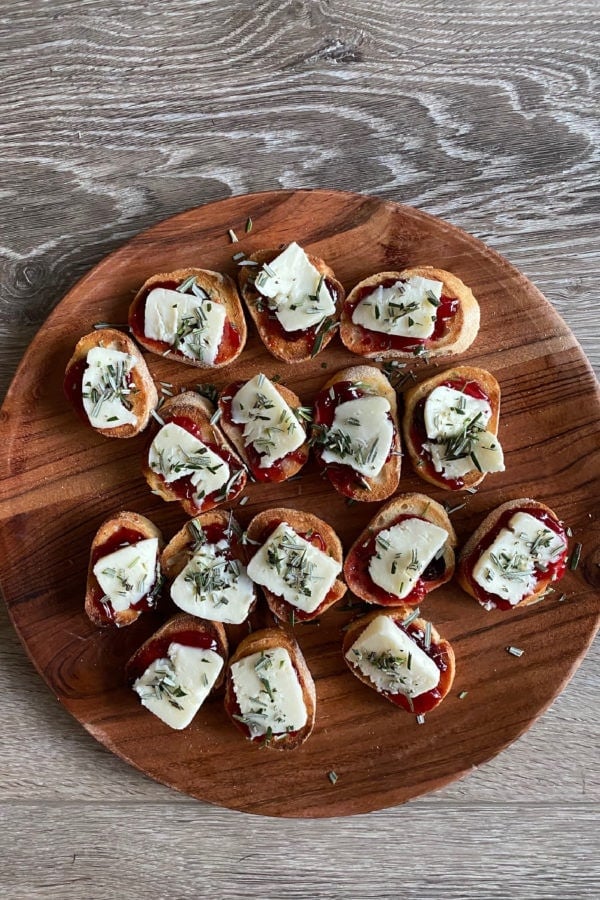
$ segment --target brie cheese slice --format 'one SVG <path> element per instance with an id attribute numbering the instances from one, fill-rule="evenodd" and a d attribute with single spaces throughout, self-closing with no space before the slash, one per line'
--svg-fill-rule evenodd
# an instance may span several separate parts
<path id="1" fill-rule="evenodd" d="M 148 456 L 149 467 L 169 484 L 181 478 L 189 477 L 196 490 L 195 497 L 200 498 L 210 495 L 226 484 L 230 476 L 230 467 L 226 461 L 188 431 L 175 423 L 167 422 L 157 433 L 151 445 Z"/>
<path id="2" fill-rule="evenodd" d="M 325 317 L 333 315 L 336 309 L 335 303 L 327 286 L 319 271 L 310 261 L 303 249 L 297 243 L 293 242 L 271 262 L 263 266 L 256 276 L 255 287 L 267 300 L 268 307 L 273 311 L 285 331 L 292 332 L 307 329 L 323 321 Z"/>
<path id="3" fill-rule="evenodd" d="M 93 573 L 104 594 L 103 602 L 108 603 L 115 612 L 122 612 L 133 606 L 152 591 L 157 579 L 158 538 L 150 538 L 123 547 L 100 558 L 93 567 Z"/>
<path id="4" fill-rule="evenodd" d="M 276 647 L 260 653 L 255 653 L 239 660 L 231 665 L 232 683 L 239 708 L 241 721 L 248 727 L 252 738 L 270 733 L 276 736 L 300 730 L 306 724 L 308 716 L 301 686 L 289 653 L 285 648 Z"/>
<path id="5" fill-rule="evenodd" d="M 352 314 L 352 322 L 369 330 L 386 334 L 423 340 L 429 338 L 433 334 L 443 286 L 442 282 L 417 276 L 398 281 L 390 287 L 384 288 L 381 284 L 358 303 Z"/>
<path id="6" fill-rule="evenodd" d="M 137 362 L 134 356 L 109 347 L 95 346 L 88 351 L 82 382 L 82 396 L 83 406 L 90 423 L 94 428 L 103 429 L 116 427 L 128 424 L 136 425 L 137 419 L 131 408 L 133 391 L 130 385 L 129 375 Z"/>
<path id="7" fill-rule="evenodd" d="M 213 365 L 217 356 L 223 333 L 227 314 L 224 305 L 211 298 L 203 289 L 196 287 L 196 293 L 191 294 L 164 288 L 154 288 L 147 296 L 145 306 L 144 334 L 151 339 L 167 343 L 186 356 Z"/>
<path id="8" fill-rule="evenodd" d="M 250 380 L 239 389 L 232 399 L 231 410 L 232 421 L 237 424 L 244 425 L 243 436 L 245 446 L 252 445 L 261 456 L 260 468 L 269 468 L 277 461 L 302 446 L 306 440 L 306 432 L 297 419 L 294 413 L 272 382 L 261 373 Z"/>
<path id="9" fill-rule="evenodd" d="M 444 546 L 448 538 L 446 531 L 430 522 L 415 517 L 407 519 L 380 532 L 376 539 L 376 554 L 371 557 L 368 568 L 370 576 L 374 583 L 389 593 L 401 599 L 409 594 L 427 567 Z"/>
<path id="10" fill-rule="evenodd" d="M 229 559 L 227 555 L 228 541 L 224 539 L 215 544 L 204 543 L 198 547 L 189 561 L 171 585 L 171 597 L 176 606 L 186 612 L 204 619 L 233 624 L 241 624 L 247 618 L 250 607 L 255 597 L 253 584 L 247 574 L 245 566 L 238 559 Z"/>
<path id="11" fill-rule="evenodd" d="M 333 421 L 327 432 L 325 447 L 321 455 L 324 463 L 341 463 L 349 466 L 359 473 L 369 477 L 376 477 L 381 471 L 387 459 L 393 441 L 394 427 L 389 415 L 391 407 L 387 399 L 380 396 L 366 396 L 341 403 L 336 407 Z"/>

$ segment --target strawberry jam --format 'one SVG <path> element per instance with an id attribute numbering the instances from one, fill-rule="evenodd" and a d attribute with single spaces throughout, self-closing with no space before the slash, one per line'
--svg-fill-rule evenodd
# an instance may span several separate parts
<path id="1" fill-rule="evenodd" d="M 122 526 L 117 529 L 101 544 L 93 548 L 91 555 L 91 565 L 92 569 L 99 560 L 120 549 L 127 546 L 132 546 L 148 538 L 148 536 L 130 527 Z M 102 603 L 103 591 L 94 576 L 91 594 L 93 603 L 101 618 L 110 623 L 115 623 L 115 615 L 111 603 Z M 150 592 L 129 607 L 132 609 L 141 612 L 154 608 L 157 599 L 155 595 L 158 586 L 155 580 Z"/>
<path id="2" fill-rule="evenodd" d="M 132 682 L 142 675 L 155 660 L 168 657 L 168 648 L 173 642 L 184 646 L 213 651 L 219 654 L 219 649 L 216 639 L 209 633 L 192 630 L 183 630 L 179 632 L 175 632 L 167 636 L 159 637 L 149 640 L 146 646 L 137 653 L 128 668 L 127 674 Z"/>

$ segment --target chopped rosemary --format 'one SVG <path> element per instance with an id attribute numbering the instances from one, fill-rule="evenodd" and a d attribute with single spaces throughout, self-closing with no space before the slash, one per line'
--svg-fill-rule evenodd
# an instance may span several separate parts
<path id="1" fill-rule="evenodd" d="M 424 645 L 426 650 L 429 650 L 431 646 L 431 637 L 432 627 L 431 622 L 427 621 L 426 623 L 424 637 Z"/>
<path id="2" fill-rule="evenodd" d="M 516 657 L 520 657 L 524 654 L 524 650 L 520 648 L 518 648 L 514 646 L 508 646 L 507 648 L 506 646 L 506 651 L 511 655 Z"/>
<path id="3" fill-rule="evenodd" d="M 239 504 L 240 507 L 246 505 L 249 499 L 248 496 L 245 496 L 240 499 Z"/>
<path id="4" fill-rule="evenodd" d="M 130 329 L 128 323 L 118 323 L 100 322 L 96 322 L 93 326 L 94 330 L 114 329 L 116 330 L 129 331 Z"/>
<path id="5" fill-rule="evenodd" d="M 582 549 L 582 543 L 576 543 L 573 550 L 568 564 L 571 571 L 575 571 L 579 565 Z"/>
<path id="6" fill-rule="evenodd" d="M 425 724 L 425 715 L 421 714 L 420 714 L 416 716 L 416 721 L 418 725 L 422 725 Z"/>
<path id="7" fill-rule="evenodd" d="M 416 607 L 402 620 L 400 624 L 404 627 L 408 626 L 420 616 L 420 608 Z"/>
<path id="8" fill-rule="evenodd" d="M 165 426 L 165 422 L 158 414 L 153 408 L 150 412 L 153 417 L 161 426 Z"/>
<path id="9" fill-rule="evenodd" d="M 336 784 L 338 780 L 338 776 L 336 772 L 332 770 L 328 772 L 328 778 L 332 785 Z"/>
<path id="10" fill-rule="evenodd" d="M 219 395 L 219 391 L 215 384 L 209 383 L 200 383 L 195 385 L 195 391 L 202 396 L 208 399 L 214 407 L 216 406 Z"/>
<path id="11" fill-rule="evenodd" d="M 466 507 L 466 503 L 465 502 L 456 505 L 452 505 L 448 503 L 444 504 L 446 511 L 449 515 Z"/>
<path id="12" fill-rule="evenodd" d="M 252 218 L 248 216 L 245 227 L 245 232 L 249 234 L 252 230 L 253 224 Z"/>
<path id="13" fill-rule="evenodd" d="M 458 695 L 458 699 L 461 700 L 465 698 L 467 696 L 468 692 L 469 691 L 463 690 Z"/>
<path id="14" fill-rule="evenodd" d="M 230 238 L 231 243 L 235 243 L 239 242 L 239 240 L 232 228 L 228 229 L 228 234 Z"/>
<path id="15" fill-rule="evenodd" d="M 222 414 L 222 410 L 218 407 L 213 414 L 210 419 L 210 424 L 215 426 L 220 419 Z"/>

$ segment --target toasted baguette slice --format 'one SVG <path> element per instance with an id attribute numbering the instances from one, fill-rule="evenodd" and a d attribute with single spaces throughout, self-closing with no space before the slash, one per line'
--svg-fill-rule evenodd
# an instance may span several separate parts
<path id="1" fill-rule="evenodd" d="M 241 642 L 232 656 L 227 670 L 225 696 L 225 709 L 235 727 L 243 733 L 247 739 L 264 747 L 277 750 L 293 750 L 305 742 L 311 733 L 314 725 L 316 709 L 316 692 L 313 679 L 299 646 L 292 635 L 282 628 L 268 628 L 252 633 Z M 279 648 L 287 650 L 300 685 L 307 715 L 306 722 L 301 729 L 280 735 L 268 733 L 251 738 L 248 727 L 236 717 L 239 711 L 232 675 L 231 666 L 242 659 L 257 653 L 264 653 Z M 269 672 L 265 672 L 265 676 L 271 677 Z"/>
<path id="2" fill-rule="evenodd" d="M 305 536 L 305 540 L 320 537 L 322 544 L 319 548 L 342 566 L 343 560 L 343 552 L 341 543 L 335 531 L 325 522 L 311 513 L 287 508 L 274 508 L 259 513 L 251 521 L 246 531 L 247 539 L 256 551 L 256 544 L 263 545 L 281 523 L 285 523 L 301 536 Z M 262 586 L 269 607 L 274 615 L 283 622 L 308 621 L 315 619 L 343 597 L 346 591 L 346 586 L 340 578 L 336 578 L 323 601 L 314 611 L 309 612 L 299 609 L 288 602 L 281 596 Z"/>
<path id="3" fill-rule="evenodd" d="M 254 279 L 259 267 L 241 266 L 238 278 L 241 295 L 256 326 L 260 337 L 267 350 L 274 356 L 288 363 L 297 363 L 305 361 L 317 355 L 328 345 L 337 329 L 337 323 L 345 297 L 345 291 L 342 285 L 336 278 L 332 269 L 320 258 L 307 254 L 309 261 L 324 277 L 336 306 L 335 315 L 304 331 L 285 332 L 274 313 L 268 310 L 265 299 L 254 286 Z M 259 250 L 248 256 L 248 260 L 261 266 L 274 260 L 286 247 L 282 246 L 277 249 Z"/>
<path id="4" fill-rule="evenodd" d="M 92 623 L 99 627 L 113 626 L 122 627 L 131 624 L 139 618 L 143 611 L 154 607 L 159 597 L 162 583 L 159 559 L 163 544 L 162 532 L 148 519 L 142 515 L 129 511 L 122 511 L 105 520 L 98 530 L 92 542 L 88 567 L 85 601 L 85 610 Z M 134 544 L 142 539 L 158 538 L 158 551 L 156 565 L 156 578 L 149 592 L 133 606 L 121 611 L 115 611 L 110 603 L 103 602 L 104 593 L 93 571 L 94 566 L 98 560 L 126 545 Z"/>
<path id="5" fill-rule="evenodd" d="M 187 365 L 205 369 L 217 369 L 229 364 L 235 360 L 243 350 L 247 336 L 247 328 L 241 304 L 234 281 L 227 275 L 209 270 L 194 268 L 185 268 L 166 273 L 156 274 L 147 279 L 135 296 L 129 310 L 129 323 L 133 334 L 137 341 L 149 351 L 161 356 L 168 355 L 172 359 Z M 225 326 L 214 364 L 190 356 L 177 349 L 173 344 L 149 338 L 144 332 L 144 314 L 146 298 L 153 289 L 161 287 L 173 290 L 194 276 L 197 285 L 208 294 L 212 302 L 224 305 L 226 312 Z"/>
<path id="6" fill-rule="evenodd" d="M 455 560 L 456 535 L 447 513 L 441 505 L 425 495 L 417 493 L 399 494 L 383 506 L 355 541 L 347 555 L 344 564 L 344 576 L 349 589 L 358 597 L 369 603 L 384 606 L 415 606 L 429 593 L 450 580 L 454 572 Z M 396 595 L 388 592 L 374 582 L 369 573 L 369 563 L 372 555 L 378 551 L 376 541 L 377 535 L 396 524 L 399 517 L 410 516 L 425 520 L 445 530 L 448 536 L 438 556 L 425 569 L 426 578 L 420 577 L 411 592 L 401 599 Z"/>
<path id="7" fill-rule="evenodd" d="M 231 607 L 236 598 L 213 583 L 196 590 L 196 595 L 190 603 L 187 596 L 183 599 L 177 597 L 171 584 L 171 598 L 175 604 L 190 614 L 229 624 L 240 625 L 246 620 L 256 604 L 256 593 L 244 578 L 249 555 L 248 547 L 241 542 L 242 530 L 231 513 L 219 510 L 212 510 L 188 521 L 166 546 L 161 557 L 161 565 L 167 578 L 173 581 L 180 575 L 197 551 L 206 545 L 216 545 L 225 540 L 228 546 L 220 550 L 217 559 L 222 560 L 232 560 L 235 573 L 243 577 L 244 595 L 243 608 Z M 238 597 L 243 592 L 238 579 L 237 584 Z M 222 573 L 226 566 L 220 566 L 217 572 Z M 209 565 L 215 564 L 211 558 Z"/>
<path id="8" fill-rule="evenodd" d="M 420 401 L 424 401 L 435 388 L 448 381 L 464 383 L 473 382 L 479 386 L 488 397 L 492 412 L 491 417 L 485 429 L 497 436 L 499 420 L 501 392 L 497 380 L 486 370 L 469 366 L 458 366 L 439 373 L 407 390 L 404 395 L 405 405 L 403 420 L 404 442 L 416 473 L 424 480 L 446 490 L 460 490 L 480 484 L 487 474 L 481 472 L 475 467 L 460 479 L 460 484 L 454 484 L 435 471 L 429 455 L 420 451 L 413 438 L 413 429 L 418 427 L 416 411 Z"/>
<path id="9" fill-rule="evenodd" d="M 230 468 L 230 479 L 223 487 L 201 499 L 196 497 L 187 480 L 183 488 L 181 486 L 183 479 L 167 483 L 163 476 L 153 470 L 149 463 L 149 454 L 152 443 L 161 426 L 152 429 L 152 435 L 145 452 L 142 465 L 142 471 L 151 489 L 168 502 L 178 501 L 187 513 L 193 516 L 236 498 L 245 488 L 247 481 L 247 475 L 242 461 L 228 443 L 216 424 L 211 424 L 214 408 L 208 399 L 196 393 L 188 391 L 168 399 L 160 408 L 160 418 L 166 424 L 175 419 L 191 421 L 195 427 L 195 436 L 225 460 Z"/>
<path id="10" fill-rule="evenodd" d="M 562 578 L 565 570 L 568 553 L 568 539 L 562 524 L 552 509 L 540 502 L 526 497 L 506 502 L 490 513 L 471 536 L 462 549 L 457 566 L 457 579 L 463 590 L 473 597 L 486 609 L 507 609 L 530 605 L 538 601 L 553 582 Z M 556 566 L 551 566 L 546 574 L 537 570 L 540 577 L 533 592 L 523 597 L 518 603 L 512 604 L 495 594 L 488 593 L 471 578 L 473 568 L 481 554 L 491 545 L 501 527 L 505 526 L 512 515 L 518 511 L 523 511 L 537 518 L 541 516 L 541 524 L 544 525 L 544 518 L 555 526 L 557 538 L 564 543 L 564 549 L 559 558 Z"/>
<path id="11" fill-rule="evenodd" d="M 231 402 L 235 394 L 242 386 L 243 382 L 235 382 L 228 385 L 220 392 L 218 404 L 221 413 L 219 421 L 219 425 L 232 445 L 236 450 L 253 477 L 257 481 L 282 482 L 296 475 L 309 459 L 309 443 L 308 439 L 294 452 L 283 457 L 273 466 L 268 468 L 260 466 L 260 455 L 253 449 L 252 445 L 247 446 L 244 441 L 244 425 L 233 422 L 231 415 Z M 272 381 L 273 386 L 292 410 L 302 409 L 302 403 L 299 397 L 292 390 L 281 384 Z"/>
<path id="12" fill-rule="evenodd" d="M 394 493 L 399 483 L 401 467 L 401 444 L 396 392 L 384 374 L 376 367 L 360 365 L 340 370 L 327 381 L 315 401 L 314 421 L 311 441 L 315 450 L 320 467 L 335 489 L 340 493 L 356 501 L 369 502 L 376 502 L 386 499 Z M 362 385 L 365 393 L 383 397 L 388 400 L 394 431 L 389 456 L 377 476 L 370 477 L 357 472 L 351 466 L 327 464 L 323 462 L 319 451 L 327 432 L 319 422 L 319 402 L 328 399 L 330 389 L 344 382 Z"/>
<path id="13" fill-rule="evenodd" d="M 408 606 L 400 605 L 387 611 L 380 610 L 370 613 L 351 622 L 344 635 L 342 652 L 346 663 L 353 675 L 370 688 L 400 708 L 418 715 L 423 715 L 438 706 L 451 689 L 455 674 L 455 656 L 451 644 L 441 636 L 433 625 L 422 618 L 412 618 L 415 611 Z M 440 678 L 437 687 L 432 690 L 412 698 L 402 694 L 390 694 L 380 689 L 347 656 L 352 647 L 369 625 L 380 616 L 389 618 L 409 636 L 434 661 L 440 672 Z M 430 629 L 430 646 L 427 650 L 427 637 L 428 625 Z M 401 623 L 408 618 L 409 623 L 406 627 Z M 394 649 L 390 648 L 392 655 L 396 655 Z"/>
<path id="14" fill-rule="evenodd" d="M 400 272 L 384 272 L 375 274 L 365 279 L 355 286 L 345 301 L 341 316 L 340 336 L 347 349 L 366 358 L 389 359 L 410 359 L 424 350 L 430 358 L 462 354 L 473 342 L 478 334 L 480 322 L 480 307 L 472 292 L 458 277 L 447 271 L 430 266 L 419 266 L 406 269 Z M 421 277 L 442 282 L 442 297 L 458 301 L 455 313 L 449 318 L 445 333 L 437 338 L 396 340 L 390 335 L 366 329 L 352 322 L 352 314 L 359 301 L 369 294 L 368 288 L 374 289 L 386 282 L 412 278 Z"/>
<path id="15" fill-rule="evenodd" d="M 142 431 L 147 425 L 152 411 L 158 403 L 157 391 L 143 356 L 134 342 L 123 332 L 113 329 L 98 329 L 86 335 L 79 340 L 66 368 L 64 382 L 64 392 L 82 420 L 100 434 L 106 437 L 125 438 L 133 437 Z M 135 363 L 126 380 L 130 390 L 125 399 L 137 421 L 116 426 L 96 427 L 92 425 L 84 408 L 82 393 L 82 382 L 86 368 L 86 361 L 89 351 L 94 347 L 116 350 L 134 357 Z"/>

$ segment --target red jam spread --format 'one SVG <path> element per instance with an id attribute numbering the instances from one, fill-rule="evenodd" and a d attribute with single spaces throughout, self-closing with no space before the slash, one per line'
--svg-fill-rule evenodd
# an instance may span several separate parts
<path id="1" fill-rule="evenodd" d="M 133 681 L 142 675 L 155 660 L 168 657 L 168 648 L 173 642 L 190 647 L 219 652 L 217 641 L 211 634 L 194 630 L 183 630 L 179 632 L 175 632 L 167 636 L 151 639 L 145 647 L 138 653 L 134 662 L 128 672 L 129 678 Z"/>
<path id="2" fill-rule="evenodd" d="M 103 543 L 93 549 L 91 555 L 91 567 L 93 568 L 100 559 L 126 546 L 131 546 L 149 538 L 148 536 L 132 528 L 122 526 L 114 531 Z M 115 622 L 115 615 L 111 604 L 101 602 L 104 594 L 95 578 L 92 588 L 92 602 L 102 618 L 111 623 Z M 147 594 L 134 604 L 131 604 L 130 608 L 139 611 L 144 611 L 154 608 L 156 602 L 152 592 Z"/>
<path id="3" fill-rule="evenodd" d="M 349 580 L 359 584 L 366 593 L 382 606 L 393 606 L 399 603 L 410 605 L 417 605 L 429 591 L 429 583 L 438 581 L 443 577 L 446 566 L 443 555 L 431 561 L 415 584 L 411 592 L 401 599 L 397 596 L 386 591 L 378 585 L 374 583 L 369 573 L 369 564 L 371 559 L 377 552 L 377 532 L 366 541 L 362 542 L 350 552 L 346 562 L 346 568 L 349 573 Z M 416 519 L 423 521 L 429 521 L 419 516 L 405 514 L 398 517 L 379 531 L 384 531 L 407 520 Z"/>
<path id="4" fill-rule="evenodd" d="M 222 498 L 223 486 L 199 499 L 197 495 L 198 487 L 192 483 L 191 477 L 187 475 L 165 484 L 170 492 L 179 499 L 194 503 L 199 512 L 209 510 L 224 500 L 230 499 L 232 495 L 238 494 L 242 476 L 233 483 L 233 487 L 226 498 Z M 235 473 L 243 469 L 238 460 L 224 447 L 211 442 L 207 442 L 202 439 L 202 429 L 190 418 L 186 416 L 165 414 L 164 423 L 170 422 L 177 425 L 192 434 L 213 452 L 229 464 L 230 472 L 230 478 Z M 164 482 L 164 477 L 156 472 L 155 475 Z"/>
<path id="5" fill-rule="evenodd" d="M 244 450 L 248 463 L 249 468 L 255 481 L 263 483 L 276 483 L 284 481 L 288 477 L 286 471 L 286 463 L 293 463 L 301 467 L 306 462 L 307 451 L 304 445 L 277 460 L 269 467 L 261 466 L 262 455 L 255 448 L 252 443 L 245 445 Z M 219 399 L 219 406 L 221 410 L 222 418 L 229 426 L 238 430 L 242 435 L 244 425 L 233 421 L 232 412 L 232 402 L 237 392 L 243 387 L 246 382 L 241 380 L 227 386 Z"/>
<path id="6" fill-rule="evenodd" d="M 146 300 L 151 291 L 159 288 L 171 290 L 176 290 L 181 282 L 170 280 L 164 280 L 152 284 L 141 294 L 136 301 L 134 309 L 130 312 L 129 323 L 133 336 L 139 340 L 143 341 L 144 345 L 161 355 L 166 354 L 168 350 L 184 359 L 191 360 L 195 358 L 182 353 L 167 342 L 148 338 L 144 334 Z M 224 323 L 223 333 L 213 365 L 217 366 L 234 356 L 239 348 L 241 341 L 241 336 L 233 324 L 227 318 Z M 220 302 L 218 298 L 211 294 L 211 301 Z"/>
<path id="7" fill-rule="evenodd" d="M 65 375 L 63 386 L 64 394 L 74 408 L 77 414 L 86 424 L 90 424 L 89 419 L 84 407 L 83 400 L 83 380 L 85 371 L 87 367 L 87 357 L 83 357 L 75 362 L 68 370 Z M 135 391 L 136 387 L 135 382 L 135 365 L 128 376 L 127 382 L 130 389 Z"/>
<path id="8" fill-rule="evenodd" d="M 321 426 L 325 429 L 330 428 L 333 423 L 336 409 L 342 403 L 368 396 L 368 392 L 349 381 L 342 381 L 322 390 L 315 399 L 313 417 L 315 426 Z M 353 497 L 357 488 L 365 488 L 365 478 L 350 466 L 342 463 L 325 463 L 322 458 L 323 450 L 317 442 L 314 446 L 314 452 L 321 470 L 328 478 L 336 490 L 346 496 Z M 393 440 L 386 462 L 390 459 L 394 444 Z M 316 427 L 315 432 L 318 436 L 320 430 Z M 388 418 L 392 418 L 388 412 Z"/>
<path id="9" fill-rule="evenodd" d="M 470 554 L 465 571 L 465 575 L 479 602 L 484 605 L 490 603 L 496 608 L 502 610 L 514 609 L 517 604 L 511 604 L 508 600 L 497 595 L 486 591 L 472 578 L 472 568 L 481 555 L 490 547 L 502 529 L 507 527 L 511 518 L 519 512 L 531 515 L 540 521 L 542 525 L 556 534 L 564 543 L 565 547 L 564 551 L 555 561 L 548 564 L 545 570 L 537 570 L 536 583 L 547 580 L 557 581 L 561 579 L 565 573 L 568 553 L 568 543 L 566 534 L 560 522 L 546 512 L 536 507 L 523 506 L 504 511 L 495 525 L 482 539 Z"/>
<path id="10" fill-rule="evenodd" d="M 234 529 L 228 527 L 228 523 L 214 522 L 200 527 L 205 538 L 200 542 L 212 545 L 216 545 L 219 541 L 226 540 L 228 545 L 219 553 L 227 559 L 238 559 L 245 563 L 248 557 L 247 547 L 241 544 L 241 534 L 238 535 Z M 188 545 L 191 551 L 191 547 L 195 542 L 195 536 L 188 528 L 190 536 Z"/>
<path id="11" fill-rule="evenodd" d="M 370 330 L 353 323 L 353 327 L 359 329 L 360 337 L 360 352 L 370 352 L 394 350 L 419 353 L 438 341 L 448 333 L 450 323 L 459 309 L 459 300 L 442 294 L 437 311 L 433 334 L 428 338 L 420 338 L 391 335 Z M 347 305 L 347 313 L 351 321 L 354 310 L 358 304 L 380 287 L 391 288 L 400 281 L 404 281 L 408 279 L 387 278 L 375 285 L 366 285 L 357 290 L 352 302 Z"/>
<path id="12" fill-rule="evenodd" d="M 464 487 L 464 478 L 453 479 L 444 477 L 442 473 L 435 470 L 428 451 L 423 449 L 423 444 L 429 442 L 424 421 L 424 412 L 427 396 L 418 402 L 415 407 L 410 429 L 410 437 L 414 447 L 419 456 L 421 463 L 420 470 L 425 472 L 440 484 L 445 486 L 452 490 L 459 490 Z M 448 380 L 440 383 L 437 387 L 449 387 L 480 400 L 484 400 L 491 404 L 489 397 L 478 383 L 474 381 Z"/>

